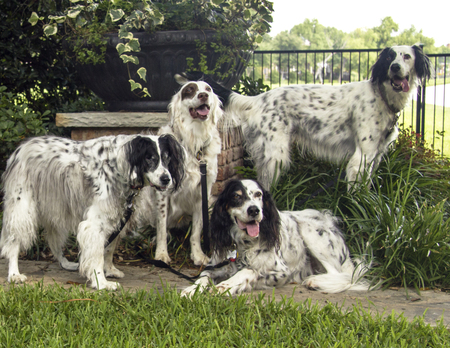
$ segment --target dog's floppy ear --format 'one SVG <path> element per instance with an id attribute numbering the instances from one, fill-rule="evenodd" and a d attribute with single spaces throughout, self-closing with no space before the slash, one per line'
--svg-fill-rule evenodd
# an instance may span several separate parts
<path id="1" fill-rule="evenodd" d="M 265 190 L 259 182 L 258 184 L 263 192 L 263 219 L 260 224 L 260 236 L 262 241 L 265 242 L 267 248 L 270 249 L 274 247 L 278 249 L 280 245 L 280 228 L 281 222 L 278 209 L 277 209 L 270 192 Z"/>
<path id="2" fill-rule="evenodd" d="M 214 101 L 211 110 L 212 119 L 214 124 L 217 125 L 221 120 L 223 115 L 223 111 L 221 107 L 222 105 L 222 103 L 219 98 L 214 92 L 214 89 L 212 95 L 212 96 L 214 99 Z"/>
<path id="3" fill-rule="evenodd" d="M 187 77 L 182 74 L 181 75 L 179 74 L 175 74 L 174 77 L 175 80 L 178 84 L 183 85 L 189 82 L 190 81 Z"/>
<path id="4" fill-rule="evenodd" d="M 388 59 L 389 57 L 389 53 L 391 49 L 391 47 L 385 47 L 381 52 L 375 64 L 372 66 L 371 71 L 372 71 L 371 80 L 374 83 L 380 83 L 387 79 L 387 73 L 389 68 L 390 62 Z"/>
<path id="5" fill-rule="evenodd" d="M 427 80 L 431 78 L 434 74 L 434 70 L 431 62 L 428 57 L 424 54 L 422 49 L 421 47 L 417 45 L 413 45 L 412 47 L 415 53 L 415 68 L 417 76 L 418 77 L 421 84 L 425 80 Z"/>
<path id="6" fill-rule="evenodd" d="M 230 232 L 233 225 L 233 222 L 227 210 L 227 203 L 229 199 L 230 185 L 227 185 L 224 190 L 219 196 L 213 208 L 213 211 L 211 216 L 210 231 L 211 238 L 210 238 L 212 253 L 216 253 L 220 259 L 223 259 L 227 250 L 231 247 L 233 242 Z"/>
<path id="7" fill-rule="evenodd" d="M 201 72 L 197 71 L 191 71 L 187 72 L 187 71 L 180 74 L 175 75 L 175 78 L 179 84 L 177 78 L 183 81 L 203 81 L 205 75 Z"/>
<path id="8" fill-rule="evenodd" d="M 167 151 L 169 156 L 168 157 L 169 161 L 167 167 L 171 175 L 174 187 L 174 191 L 178 190 L 184 178 L 185 174 L 185 150 L 175 138 L 175 137 L 169 134 L 162 134 L 159 138 L 160 147 L 161 151 Z"/>
<path id="9" fill-rule="evenodd" d="M 158 154 L 157 146 L 153 140 L 145 137 L 137 136 L 127 143 L 125 150 L 126 154 L 126 158 L 129 163 L 130 167 L 130 171 L 129 175 L 130 181 L 130 185 L 133 187 L 139 188 L 143 187 L 144 183 L 144 172 L 148 170 L 149 164 L 146 159 L 153 154 Z"/>

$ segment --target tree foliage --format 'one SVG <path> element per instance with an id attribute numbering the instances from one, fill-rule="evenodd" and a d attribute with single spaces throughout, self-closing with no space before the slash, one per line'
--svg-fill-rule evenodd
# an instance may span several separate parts
<path id="1" fill-rule="evenodd" d="M 62 42 L 52 37 L 47 38 L 42 33 L 42 27 L 32 25 L 27 21 L 33 11 L 48 12 L 54 12 L 69 0 L 54 1 L 48 0 L 37 1 L 15 0 L 0 0 L 0 55 L 0 80 L 2 85 L 7 87 L 8 91 L 22 97 L 22 102 L 26 102 L 35 110 L 50 110 L 55 111 L 67 104 L 83 96 L 87 96 L 91 94 L 77 77 L 74 64 L 62 51 Z"/>
<path id="2" fill-rule="evenodd" d="M 268 35 L 265 36 L 263 41 L 259 48 L 261 50 L 307 50 L 336 49 L 372 49 L 376 48 L 380 49 L 394 45 L 410 45 L 419 43 L 423 44 L 425 53 L 445 53 L 450 52 L 450 49 L 444 46 L 440 47 L 434 47 L 434 39 L 423 35 L 422 30 L 418 31 L 414 26 L 399 33 L 399 25 L 390 17 L 385 17 L 377 27 L 366 29 L 357 29 L 350 33 L 346 33 L 334 27 L 327 27 L 319 23 L 318 19 L 307 19 L 302 23 L 296 25 L 289 31 L 285 31 L 280 33 L 273 38 Z"/>

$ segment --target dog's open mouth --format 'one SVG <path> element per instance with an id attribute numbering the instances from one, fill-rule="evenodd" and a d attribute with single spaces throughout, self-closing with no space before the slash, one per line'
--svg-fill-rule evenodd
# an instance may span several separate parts
<path id="1" fill-rule="evenodd" d="M 398 76 L 393 76 L 395 77 L 391 79 L 391 84 L 394 90 L 400 92 L 400 91 L 407 92 L 408 92 L 410 88 L 409 81 L 409 76 L 404 77 L 402 78 Z"/>
<path id="2" fill-rule="evenodd" d="M 196 119 L 205 120 L 209 114 L 210 108 L 207 104 L 203 104 L 197 108 L 191 108 L 189 109 L 191 117 L 194 119 Z"/>
<path id="3" fill-rule="evenodd" d="M 250 237 L 257 237 L 259 234 L 259 222 L 258 222 L 255 220 L 248 222 L 245 223 L 236 218 L 236 223 L 237 221 L 238 226 L 241 230 L 245 230 Z"/>
<path id="4" fill-rule="evenodd" d="M 158 186 L 152 183 L 150 183 L 150 186 L 155 188 L 155 189 L 159 191 L 163 191 L 167 190 L 168 186 Z"/>

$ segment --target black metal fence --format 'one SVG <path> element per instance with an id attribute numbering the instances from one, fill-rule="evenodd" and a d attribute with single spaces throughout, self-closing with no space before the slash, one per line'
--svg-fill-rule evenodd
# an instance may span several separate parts
<path id="1" fill-rule="evenodd" d="M 370 78 L 371 68 L 376 61 L 380 50 L 376 49 L 350 49 L 346 50 L 325 50 L 315 51 L 309 50 L 287 51 L 255 51 L 250 65 L 247 69 L 246 74 L 254 79 L 260 79 L 272 88 L 292 84 L 340 84 L 364 80 Z M 450 157 L 450 121 L 446 122 L 445 117 L 450 111 L 450 54 L 430 54 L 429 57 L 436 71 L 435 77 L 417 89 L 417 95 L 413 96 L 408 107 L 403 110 L 399 122 L 402 127 L 408 129 L 423 136 L 428 145 L 438 151 L 444 156 Z"/>

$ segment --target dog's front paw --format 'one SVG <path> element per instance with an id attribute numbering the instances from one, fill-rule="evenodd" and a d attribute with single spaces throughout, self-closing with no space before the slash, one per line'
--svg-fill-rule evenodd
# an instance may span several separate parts
<path id="1" fill-rule="evenodd" d="M 95 289 L 101 290 L 106 289 L 104 290 L 116 291 L 120 284 L 116 282 L 105 281 L 105 282 L 100 283 L 96 282 L 92 282 L 92 288 Z"/>
<path id="2" fill-rule="evenodd" d="M 60 263 L 61 268 L 68 271 L 78 271 L 79 267 L 79 263 L 71 262 L 66 259 L 63 259 Z"/>
<path id="3" fill-rule="evenodd" d="M 15 274 L 8 276 L 8 282 L 17 284 L 24 283 L 27 279 L 28 278 L 24 275 L 19 273 L 20 274 Z"/>
<path id="4" fill-rule="evenodd" d="M 188 287 L 181 292 L 181 297 L 185 297 L 192 298 L 193 295 L 197 292 L 201 293 L 205 291 L 206 290 L 209 283 L 209 277 L 200 277 L 193 285 Z"/>
<path id="5" fill-rule="evenodd" d="M 228 292 L 230 295 L 234 295 L 235 293 L 235 291 L 233 291 L 233 287 L 230 285 L 224 282 L 222 282 L 216 286 L 216 291 L 221 294 Z"/>
<path id="6" fill-rule="evenodd" d="M 105 274 L 106 277 L 115 278 L 123 278 L 125 274 L 121 271 L 115 267 L 114 266 L 110 268 L 104 270 Z"/>
<path id="7" fill-rule="evenodd" d="M 164 262 L 168 264 L 171 262 L 171 258 L 169 256 L 167 252 L 157 252 L 155 255 L 155 260 L 159 260 Z"/>
<path id="8" fill-rule="evenodd" d="M 187 297 L 190 299 L 197 291 L 200 293 L 204 292 L 205 288 L 203 286 L 194 284 L 194 285 L 188 287 L 181 292 L 181 297 Z"/>
<path id="9" fill-rule="evenodd" d="M 303 285 L 310 290 L 315 290 L 315 291 L 320 289 L 320 287 L 319 285 L 315 283 L 314 279 L 311 277 L 310 277 L 305 280 L 304 281 L 302 284 Z"/>
<path id="10" fill-rule="evenodd" d="M 203 253 L 199 254 L 196 254 L 192 253 L 191 256 L 191 258 L 196 266 L 201 266 L 206 265 L 210 262 L 210 258 Z"/>

